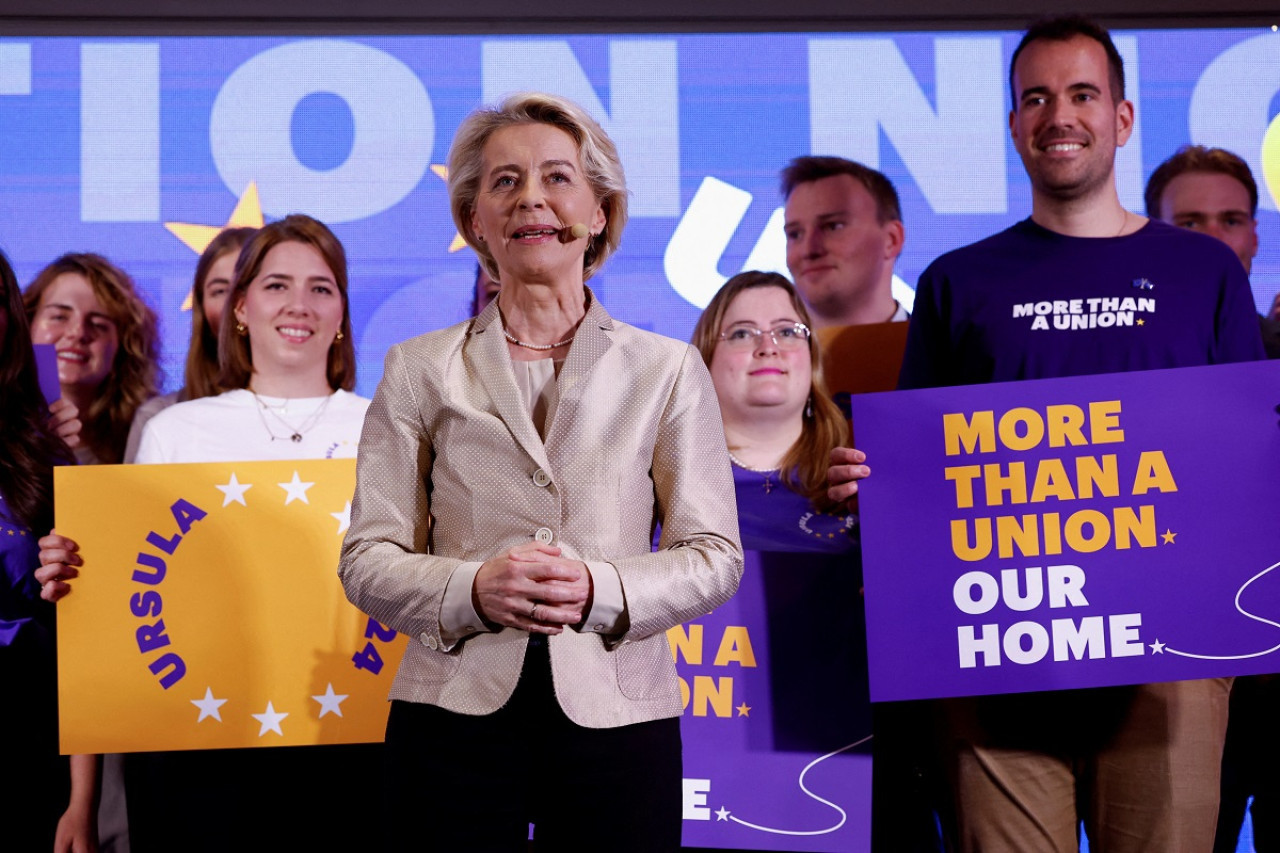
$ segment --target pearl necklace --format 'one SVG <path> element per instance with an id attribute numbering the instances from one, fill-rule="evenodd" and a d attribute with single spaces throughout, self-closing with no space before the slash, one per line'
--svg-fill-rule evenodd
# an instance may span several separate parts
<path id="1" fill-rule="evenodd" d="M 568 345 L 574 340 L 576 333 L 568 338 L 560 342 L 546 345 L 534 344 L 521 341 L 504 328 L 503 333 L 507 340 L 511 343 L 517 346 L 537 351 L 547 351 Z"/>
<path id="2" fill-rule="evenodd" d="M 769 494 L 773 488 L 772 475 L 780 471 L 780 466 L 770 468 L 756 467 L 748 465 L 736 457 L 732 452 L 727 452 L 732 463 L 738 467 L 751 472 L 763 474 L 764 478 L 763 488 L 765 493 Z"/>
<path id="3" fill-rule="evenodd" d="M 728 453 L 729 457 L 734 464 L 743 469 L 757 473 L 772 473 L 780 470 L 780 466 L 768 467 L 755 467 L 747 464 L 740 460 L 730 451 Z"/>

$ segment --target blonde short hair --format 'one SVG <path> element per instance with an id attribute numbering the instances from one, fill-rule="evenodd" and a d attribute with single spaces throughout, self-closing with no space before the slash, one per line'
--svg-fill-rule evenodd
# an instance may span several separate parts
<path id="1" fill-rule="evenodd" d="M 615 145 L 598 123 L 576 104 L 566 99 L 544 93 L 522 93 L 509 96 L 497 106 L 479 108 L 468 115 L 457 130 L 448 157 L 448 189 L 451 212 L 458 231 L 478 256 L 485 269 L 494 280 L 500 281 L 500 275 L 488 246 L 473 234 L 471 221 L 480 188 L 484 146 L 496 130 L 521 124 L 547 124 L 562 129 L 574 139 L 585 176 L 606 216 L 606 226 L 601 233 L 592 238 L 584 256 L 584 279 L 590 279 L 619 246 L 627 218 L 627 192 L 623 170 Z"/>

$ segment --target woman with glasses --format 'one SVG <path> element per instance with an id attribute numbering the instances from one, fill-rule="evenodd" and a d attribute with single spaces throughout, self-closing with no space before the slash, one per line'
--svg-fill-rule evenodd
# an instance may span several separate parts
<path id="1" fill-rule="evenodd" d="M 710 370 L 723 415 L 725 436 L 733 468 L 744 547 L 762 550 L 816 550 L 841 553 L 856 547 L 854 517 L 838 511 L 827 497 L 827 473 L 831 451 L 850 442 L 850 429 L 842 413 L 829 398 L 822 379 L 817 340 L 810 332 L 808 312 L 790 281 L 776 273 L 750 271 L 732 277 L 713 298 L 696 324 L 692 339 Z"/>
<path id="2" fill-rule="evenodd" d="M 807 625 L 803 632 L 782 631 L 770 640 L 774 663 L 770 671 L 771 714 L 780 736 L 817 754 L 863 745 L 873 729 L 867 683 L 857 518 L 843 500 L 854 492 L 862 471 L 835 481 L 847 494 L 828 495 L 828 467 L 835 462 L 862 462 L 861 454 L 849 447 L 850 429 L 843 413 L 829 398 L 823 379 L 818 338 L 810 332 L 810 316 L 792 283 L 777 273 L 750 271 L 731 277 L 713 298 L 696 324 L 691 341 L 708 365 L 722 410 L 725 438 L 732 464 L 742 543 L 748 553 L 747 572 L 760 574 L 753 582 L 762 584 L 770 625 Z M 841 708 L 839 715 L 823 709 Z"/>

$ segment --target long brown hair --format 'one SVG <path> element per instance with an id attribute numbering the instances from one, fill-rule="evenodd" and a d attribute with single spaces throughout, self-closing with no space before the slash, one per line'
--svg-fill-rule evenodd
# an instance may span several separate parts
<path id="1" fill-rule="evenodd" d="M 809 345 L 811 366 L 810 407 L 802 416 L 803 424 L 800 436 L 787 451 L 781 463 L 781 479 L 794 491 L 805 496 L 816 509 L 824 509 L 832 505 L 827 496 L 827 474 L 831 449 L 850 443 L 850 429 L 844 415 L 830 398 L 823 377 L 817 336 L 810 336 Z M 813 326 L 808 311 L 792 283 L 782 275 L 770 272 L 747 271 L 730 278 L 713 298 L 699 318 L 693 332 L 692 342 L 709 368 L 718 343 L 725 314 L 738 295 L 747 289 L 778 288 L 786 293 L 797 315 L 805 325 Z"/>
<path id="2" fill-rule="evenodd" d="M 246 227 L 223 229 L 209 244 L 202 253 L 196 265 L 192 289 L 192 303 L 191 312 L 192 328 L 184 375 L 184 386 L 179 396 L 180 402 L 218 395 L 224 389 L 218 383 L 219 372 L 218 341 L 204 308 L 205 285 L 211 269 L 216 262 L 228 253 L 238 253 L 257 229 Z"/>
<path id="3" fill-rule="evenodd" d="M 235 307 L 243 300 L 250 283 L 258 274 L 268 252 L 280 243 L 299 242 L 315 248 L 331 271 L 342 299 L 343 317 L 340 327 L 341 339 L 330 346 L 327 365 L 327 380 L 332 389 L 353 390 L 356 382 L 356 367 L 348 295 L 348 277 L 345 251 L 341 243 L 328 227 L 318 220 L 303 214 L 291 214 L 281 220 L 270 223 L 259 229 L 245 243 L 236 264 L 234 283 L 225 307 L 219 341 L 220 372 L 218 382 L 224 390 L 248 388 L 253 372 L 252 357 L 248 339 L 236 331 Z"/>
<path id="4" fill-rule="evenodd" d="M 102 256 L 92 253 L 69 253 L 60 257 L 40 271 L 25 291 L 23 296 L 28 323 L 33 319 L 45 290 L 60 276 L 69 272 L 85 278 L 117 328 L 119 344 L 109 373 L 86 411 L 79 412 L 84 427 L 81 436 L 83 442 L 101 462 L 111 464 L 121 462 L 131 423 L 138 407 L 156 393 L 159 376 L 159 335 L 156 315 L 141 297 L 129 275 Z"/>
<path id="5" fill-rule="evenodd" d="M 15 519 L 39 535 L 50 530 L 53 519 L 52 465 L 73 463 L 74 459 L 67 446 L 51 431 L 47 407 L 40 389 L 22 293 L 6 256 L 0 251 L 0 309 L 6 312 L 6 322 L 0 345 L 0 392 L 4 414 L 0 421 L 0 444 L 5 450 L 0 456 L 0 492 Z"/>

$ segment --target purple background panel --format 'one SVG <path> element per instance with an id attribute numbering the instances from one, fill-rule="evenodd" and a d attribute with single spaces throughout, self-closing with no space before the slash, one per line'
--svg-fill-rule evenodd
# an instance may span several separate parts
<path id="1" fill-rule="evenodd" d="M 61 396 L 61 390 L 58 378 L 56 348 L 54 344 L 35 344 L 33 347 L 35 355 L 39 385 L 47 403 L 51 404 Z"/>
<path id="2" fill-rule="evenodd" d="M 683 843 L 687 846 L 752 850 L 845 851 L 870 849 L 870 719 L 863 623 L 856 559 L 850 556 L 746 551 L 746 569 L 737 596 L 715 612 L 679 629 L 691 638 L 701 626 L 701 643 L 677 650 L 677 667 L 690 699 L 681 722 L 684 745 L 685 801 Z M 706 697 L 713 684 L 729 714 L 723 717 Z M 754 666 L 747 665 L 743 636 L 748 638 Z"/>
<path id="3" fill-rule="evenodd" d="M 863 395 L 852 398 L 856 432 L 874 474 L 859 487 L 872 700 L 881 701 L 1075 688 L 1276 672 L 1280 662 L 1280 362 L 1253 363 Z M 1044 413 L 1049 405 L 1077 405 L 1088 414 L 1090 402 L 1119 400 L 1123 442 L 1049 448 L 1048 439 L 1027 450 L 1014 450 L 997 441 L 995 451 L 946 456 L 943 414 L 993 410 L 995 419 L 1018 406 Z M 952 521 L 964 521 L 967 539 L 986 517 L 1034 515 L 1042 533 L 1049 513 L 1063 523 L 1081 511 L 1097 511 L 1111 521 L 1124 508 L 1144 505 L 1154 514 L 1155 544 L 1118 549 L 1114 535 L 1096 551 L 1062 542 L 1061 553 L 1026 553 L 1024 548 L 971 560 L 959 559 L 952 541 Z M 976 480 L 974 507 L 957 508 L 957 485 L 944 477 L 950 466 L 1025 463 L 1029 498 L 1042 460 L 1062 459 L 1075 499 L 1048 497 L 1039 502 L 986 504 L 984 487 Z M 1048 576 L 1048 566 L 1077 566 L 1084 577 L 1078 598 L 1066 597 L 1055 608 L 1048 595 L 1011 607 L 1002 590 L 992 606 L 963 612 L 956 600 L 980 600 L 981 586 L 956 585 L 967 572 L 984 572 L 999 586 L 1010 569 L 1014 598 L 1028 594 L 1028 578 Z M 1120 491 L 1117 497 L 1079 497 L 1074 474 L 1076 457 L 1115 454 Z M 1134 494 L 1135 475 L 1143 452 L 1162 452 L 1177 489 Z M 1056 619 L 1077 630 L 1099 625 L 1091 645 L 1075 651 L 1053 631 Z M 962 630 L 997 640 L 972 655 L 972 667 L 961 667 Z M 1125 656 L 1110 630 L 1127 614 L 1135 614 Z"/>

